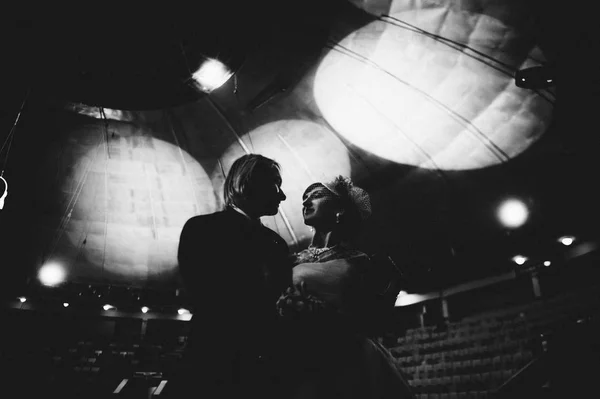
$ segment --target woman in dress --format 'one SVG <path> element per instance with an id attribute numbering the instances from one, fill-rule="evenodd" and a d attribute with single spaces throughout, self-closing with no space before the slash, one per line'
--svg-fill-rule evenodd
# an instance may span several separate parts
<path id="1" fill-rule="evenodd" d="M 308 248 L 294 255 L 293 284 L 279 299 L 277 306 L 281 318 L 292 321 L 295 333 L 292 374 L 296 377 L 292 398 L 400 399 L 413 397 L 409 387 L 398 370 L 390 353 L 376 340 L 369 336 L 369 326 L 363 325 L 373 307 L 375 295 L 367 284 L 370 267 L 370 257 L 355 248 L 354 240 L 360 232 L 363 222 L 372 214 L 369 195 L 347 178 L 340 176 L 331 182 L 311 184 L 303 193 L 303 215 L 305 224 L 313 228 L 312 242 Z"/>

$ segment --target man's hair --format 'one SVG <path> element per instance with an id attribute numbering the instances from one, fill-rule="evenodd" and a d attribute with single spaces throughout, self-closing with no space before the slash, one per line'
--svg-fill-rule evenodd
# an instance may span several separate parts
<path id="1" fill-rule="evenodd" d="M 276 161 L 258 154 L 246 154 L 237 159 L 232 165 L 225 181 L 224 188 L 224 201 L 226 206 L 239 205 L 239 201 L 247 198 L 252 181 L 258 176 L 280 175 L 280 165 Z"/>

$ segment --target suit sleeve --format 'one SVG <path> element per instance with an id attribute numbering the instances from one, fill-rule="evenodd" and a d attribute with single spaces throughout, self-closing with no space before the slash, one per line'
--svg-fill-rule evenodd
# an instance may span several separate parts
<path id="1" fill-rule="evenodd" d="M 209 312 L 214 317 L 226 319 L 237 308 L 240 295 L 246 287 L 242 285 L 250 281 L 247 275 L 250 271 L 244 267 L 244 251 L 232 246 L 230 241 L 232 232 L 220 226 L 219 219 L 209 215 L 192 218 L 183 226 L 178 249 L 178 256 L 179 268 L 185 290 L 193 299 L 197 307 L 201 307 L 204 313 Z"/>
<path id="2" fill-rule="evenodd" d="M 189 295 L 196 300 L 205 300 L 218 292 L 219 288 L 219 273 L 222 273 L 222 266 L 216 263 L 216 254 L 222 252 L 219 247 L 218 235 L 211 226 L 211 222 L 209 218 L 196 217 L 187 221 L 182 230 L 178 250 L 178 259 L 179 269 L 183 282 L 184 288 Z"/>

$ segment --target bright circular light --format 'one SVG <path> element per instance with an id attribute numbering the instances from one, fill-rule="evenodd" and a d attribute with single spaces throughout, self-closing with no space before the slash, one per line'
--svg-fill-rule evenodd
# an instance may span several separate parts
<path id="1" fill-rule="evenodd" d="M 24 297 L 20 297 L 18 298 L 21 303 L 27 302 L 25 301 L 28 300 Z"/>
<path id="2" fill-rule="evenodd" d="M 129 123 L 122 123 L 117 131 L 120 137 L 111 138 L 111 148 L 115 149 L 108 160 L 96 144 L 102 129 L 77 130 L 71 134 L 74 144 L 65 143 L 65 150 L 73 160 L 73 164 L 62 183 L 63 193 L 69 193 L 77 187 L 80 191 L 62 237 L 56 248 L 56 255 L 65 259 L 64 263 L 69 265 L 69 277 L 116 282 L 128 281 L 135 282 L 167 279 L 176 274 L 179 237 L 184 224 L 191 216 L 217 211 L 219 205 L 212 182 L 201 164 L 188 153 L 170 143 L 136 131 L 128 132 Z M 181 117 L 181 123 L 188 129 L 197 122 L 194 117 Z M 72 247 L 79 248 L 77 255 L 73 255 Z M 136 121 L 143 126 L 145 121 Z M 102 183 L 107 176 L 106 186 Z"/>
<path id="3" fill-rule="evenodd" d="M 515 263 L 519 265 L 523 265 L 527 260 L 527 258 L 521 255 L 517 255 L 512 258 L 512 259 Z"/>
<path id="4" fill-rule="evenodd" d="M 224 84 L 233 74 L 223 63 L 215 59 L 211 59 L 209 58 L 201 64 L 197 71 L 193 73 L 192 77 L 201 90 L 205 92 L 211 92 Z"/>
<path id="5" fill-rule="evenodd" d="M 575 240 L 574 237 L 570 236 L 564 236 L 559 239 L 559 240 L 562 244 L 566 246 L 570 246 L 574 241 Z"/>
<path id="6" fill-rule="evenodd" d="M 532 91 L 515 86 L 513 71 L 533 64 L 536 57 L 544 58 L 539 49 L 528 45 L 529 39 L 504 22 L 489 15 L 428 5 L 427 9 L 417 9 L 398 12 L 392 11 L 345 37 L 324 57 L 316 72 L 314 90 L 316 103 L 326 120 L 336 131 L 354 144 L 375 155 L 398 163 L 431 169 L 458 170 L 481 168 L 506 162 L 523 152 L 543 135 L 552 120 L 553 102 Z"/>
<path id="7" fill-rule="evenodd" d="M 69 303 L 65 302 L 63 304 L 64 307 L 68 307 L 69 305 Z"/>
<path id="8" fill-rule="evenodd" d="M 505 201 L 499 206 L 497 214 L 500 221 L 503 225 L 509 228 L 516 228 L 522 226 L 526 222 L 529 213 L 527 208 L 525 204 L 521 201 L 517 199 L 510 199 Z"/>
<path id="9" fill-rule="evenodd" d="M 59 284 L 63 282 L 66 274 L 63 267 L 55 263 L 51 263 L 45 265 L 41 267 L 38 274 L 38 278 L 43 285 L 50 286 L 54 286 Z"/>
<path id="10" fill-rule="evenodd" d="M 141 310 L 143 313 L 147 313 L 149 310 L 149 308 L 145 306 L 141 308 Z"/>
<path id="11" fill-rule="evenodd" d="M 114 308 L 112 307 L 114 306 L 107 304 L 103 306 L 103 309 L 107 311 Z"/>
<path id="12" fill-rule="evenodd" d="M 551 263 L 550 261 L 544 261 L 544 266 L 548 267 L 552 264 Z"/>

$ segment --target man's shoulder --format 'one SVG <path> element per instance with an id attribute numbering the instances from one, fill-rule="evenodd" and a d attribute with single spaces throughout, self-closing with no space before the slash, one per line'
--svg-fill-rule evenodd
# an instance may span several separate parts
<path id="1" fill-rule="evenodd" d="M 190 218 L 185 222 L 184 228 L 194 228 L 217 223 L 227 218 L 226 217 L 225 211 L 218 211 L 213 213 L 201 215 L 197 215 Z"/>
<path id="2" fill-rule="evenodd" d="M 262 225 L 262 228 L 266 235 L 270 236 L 274 238 L 283 240 L 283 238 L 275 231 L 269 227 L 264 225 Z"/>

